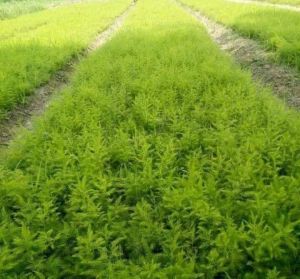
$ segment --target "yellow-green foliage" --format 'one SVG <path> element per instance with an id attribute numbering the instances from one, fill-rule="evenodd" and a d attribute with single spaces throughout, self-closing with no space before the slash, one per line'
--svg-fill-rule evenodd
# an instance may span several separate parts
<path id="1" fill-rule="evenodd" d="M 259 0 L 257 1 L 268 2 L 278 4 L 287 4 L 296 5 L 300 5 L 300 0 Z"/>
<path id="2" fill-rule="evenodd" d="M 126 9 L 126 7 L 130 4 L 130 0 L 115 0 L 98 3 L 88 3 L 73 5 L 55 9 L 47 10 L 22 16 L 15 19 L 11 19 L 0 22 L 0 118 L 4 115 L 6 110 L 11 108 L 15 103 L 23 101 L 25 96 L 31 93 L 34 88 L 49 79 L 50 75 L 64 65 L 73 56 L 77 54 L 86 47 L 96 34 L 112 23 L 113 19 Z"/>
<path id="3" fill-rule="evenodd" d="M 215 0 L 211 1 L 201 0 L 182 0 L 182 2 L 202 11 L 205 14 L 222 23 L 231 27 L 243 35 L 260 40 L 266 47 L 273 50 L 277 55 L 278 60 L 295 67 L 300 71 L 300 13 L 277 8 L 275 9 L 271 7 L 264 7 L 257 5 L 234 3 L 224 0 Z"/>
<path id="4" fill-rule="evenodd" d="M 244 73 L 211 42 L 204 29 L 195 20 L 169 0 L 140 0 L 122 31 L 105 46 L 82 63 L 71 85 L 34 126 L 34 130 L 25 134 L 24 139 L 14 143 L 0 166 L 0 274 L 5 278 L 157 278 L 243 278 L 247 279 L 268 278 L 298 278 L 300 250 L 300 186 L 300 122 L 298 113 L 286 110 L 268 91 L 255 87 L 248 74 Z"/>

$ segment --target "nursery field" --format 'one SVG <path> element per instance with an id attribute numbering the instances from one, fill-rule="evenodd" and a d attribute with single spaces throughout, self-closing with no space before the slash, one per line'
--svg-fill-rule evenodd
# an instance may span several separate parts
<path id="1" fill-rule="evenodd" d="M 0 150 L 0 278 L 151 278 L 266 279 L 300 278 L 300 122 L 299 111 L 290 108 L 268 88 L 253 79 L 250 72 L 244 69 L 213 42 L 205 28 L 177 2 L 172 0 L 138 0 L 128 15 L 123 25 L 105 45 L 81 60 L 71 80 L 40 116 L 32 120 L 32 129 L 21 129 L 17 137 Z M 3 116 L 37 87 L 44 82 L 72 56 L 79 54 L 99 32 L 112 23 L 131 3 L 126 0 L 112 0 L 98 3 L 81 3 L 33 13 L 0 22 L 0 108 Z M 300 68 L 299 54 L 295 49 L 297 39 L 296 24 L 291 28 L 278 30 L 278 40 L 287 40 L 292 46 L 289 55 L 283 56 L 285 48 L 276 47 L 269 42 L 273 27 L 280 18 L 298 24 L 300 15 L 290 12 L 251 7 L 249 14 L 245 14 L 245 6 L 217 0 L 181 0 L 188 5 L 231 26 L 243 34 L 251 33 L 253 37 L 276 51 L 284 63 Z M 259 16 L 260 12 L 266 15 L 270 22 Z"/>
<path id="2" fill-rule="evenodd" d="M 78 55 L 89 43 L 94 36 L 108 26 L 113 20 L 118 15 L 130 4 L 129 0 L 116 0 L 96 3 L 86 3 L 66 6 L 59 9 L 48 10 L 23 16 L 10 20 L 0 21 L 0 119 L 4 117 L 7 110 L 11 108 L 17 103 L 24 102 L 26 96 L 30 94 L 34 88 L 48 80 L 53 73 L 59 69 L 74 56 Z"/>
<path id="3" fill-rule="evenodd" d="M 265 47 L 275 52 L 275 59 L 284 63 L 296 67 L 300 72 L 300 12 L 292 11 L 276 8 L 259 6 L 255 4 L 247 4 L 233 3 L 226 0 L 215 0 L 211 1 L 193 0 L 182 0 L 181 2 L 199 10 L 206 15 L 232 28 L 236 31 L 245 36 L 252 38 L 257 39 L 263 43 Z"/>

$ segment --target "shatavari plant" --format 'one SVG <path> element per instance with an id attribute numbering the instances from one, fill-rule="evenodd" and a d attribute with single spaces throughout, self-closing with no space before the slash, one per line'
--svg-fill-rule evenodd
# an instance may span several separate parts
<path id="1" fill-rule="evenodd" d="M 1 155 L 0 174 L 0 273 L 3 278 L 219 278 L 271 279 L 299 277 L 300 187 L 300 121 L 297 113 L 288 109 L 266 89 L 254 84 L 249 74 L 243 71 L 210 40 L 203 27 L 171 0 L 140 0 L 119 33 L 106 45 L 81 63 L 70 85 L 51 104 L 43 116 L 34 122 L 32 131 L 26 131 Z"/>
<path id="2" fill-rule="evenodd" d="M 300 32 L 299 34 L 300 24 L 299 12 L 278 8 L 262 6 L 255 4 L 250 4 L 234 3 L 227 0 L 215 0 L 211 1 L 197 0 L 180 0 L 181 2 L 201 11 L 201 12 L 215 20 L 230 27 L 245 37 L 249 37 L 257 40 L 262 43 L 265 48 L 272 51 L 274 53 L 273 58 L 276 61 L 295 68 L 300 72 Z"/>
<path id="3" fill-rule="evenodd" d="M 61 69 L 73 58 L 77 56 L 94 40 L 98 33 L 106 29 L 114 20 L 118 16 L 131 4 L 130 0 L 115 0 L 113 1 L 96 1 L 64 6 L 35 13 L 21 16 L 15 19 L 0 21 L 0 120 L 7 116 L 7 111 L 12 109 L 18 103 L 23 103 L 27 101 L 26 97 L 33 93 L 34 89 L 44 83 L 57 71 Z"/>

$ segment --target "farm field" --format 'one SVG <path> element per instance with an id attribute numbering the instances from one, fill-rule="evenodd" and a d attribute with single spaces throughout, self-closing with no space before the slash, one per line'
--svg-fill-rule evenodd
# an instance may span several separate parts
<path id="1" fill-rule="evenodd" d="M 212 41 L 205 28 L 174 0 L 138 0 L 120 29 L 106 44 L 80 62 L 70 82 L 57 98 L 53 99 L 42 115 L 33 121 L 32 129 L 23 129 L 0 153 L 0 278 L 197 278 L 220 279 L 226 278 L 267 279 L 299 278 L 300 234 L 300 120 L 298 111 L 287 107 L 282 100 L 275 97 L 272 90 L 254 81 L 249 71 L 244 70 Z M 98 32 L 104 29 L 131 4 L 128 0 L 119 0 L 100 3 L 83 3 L 30 14 L 0 22 L 0 49 L 1 73 L 0 87 L 6 86 L 11 90 L 2 89 L 0 106 L 13 110 L 13 105 L 47 79 L 73 55 L 80 53 Z M 227 19 L 237 13 L 238 8 L 231 11 L 220 0 L 181 0 L 214 16 L 217 5 L 222 16 Z M 8 75 L 13 68 L 18 70 L 16 75 Z M 11 67 L 12 61 L 24 67 Z M 252 21 L 259 20 L 253 12 Z M 45 27 L 36 28 L 46 21 Z"/>
<path id="2" fill-rule="evenodd" d="M 257 39 L 263 43 L 265 47 L 275 52 L 277 60 L 284 63 L 295 67 L 300 71 L 300 21 L 299 12 L 285 10 L 277 8 L 259 6 L 254 4 L 253 5 L 249 4 L 245 5 L 240 3 L 233 3 L 226 0 L 202 1 L 204 0 L 180 0 L 181 2 L 201 11 L 201 12 L 219 22 L 228 26 L 243 35 L 252 38 Z"/>
<path id="3" fill-rule="evenodd" d="M 83 50 L 97 34 L 108 26 L 113 20 L 117 16 L 124 11 L 129 4 L 129 0 L 117 0 L 113 1 L 100 3 L 84 3 L 40 12 L 22 16 L 12 20 L 7 20 L 0 22 L 0 119 L 4 117 L 7 110 L 11 109 L 15 104 L 26 101 L 26 95 L 31 94 L 34 88 L 48 80 L 50 76 Z"/>

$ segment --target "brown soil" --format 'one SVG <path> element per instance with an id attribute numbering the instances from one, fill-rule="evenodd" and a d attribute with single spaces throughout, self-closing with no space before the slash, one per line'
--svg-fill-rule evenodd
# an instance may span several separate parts
<path id="1" fill-rule="evenodd" d="M 18 105 L 6 115 L 6 118 L 0 122 L 0 145 L 8 145 L 10 140 L 16 136 L 20 127 L 31 128 L 33 118 L 42 114 L 47 107 L 52 96 L 55 92 L 59 92 L 68 85 L 70 78 L 73 74 L 76 66 L 82 58 L 99 48 L 109 40 L 112 38 L 112 37 L 121 26 L 135 4 L 131 4 L 120 16 L 116 18 L 112 25 L 111 25 L 104 31 L 98 35 L 95 39 L 88 47 L 88 48 L 75 58 L 68 62 L 63 69 L 55 73 L 47 83 L 38 88 L 26 99 L 26 103 Z"/>
<path id="2" fill-rule="evenodd" d="M 300 7 L 298 7 L 286 4 L 280 4 L 265 2 L 258 1 L 252 0 L 228 0 L 228 1 L 236 3 L 249 4 L 255 4 L 270 7 L 279 8 L 294 11 L 300 12 Z"/>
<path id="3" fill-rule="evenodd" d="M 274 93 L 285 101 L 290 106 L 299 109 L 300 107 L 300 75 L 296 70 L 287 66 L 276 64 L 271 58 L 274 54 L 266 51 L 259 43 L 251 39 L 241 37 L 232 30 L 212 20 L 198 12 L 193 10 L 189 7 L 182 4 L 180 5 L 197 19 L 206 27 L 207 31 L 212 38 L 219 46 L 223 50 L 227 52 L 234 57 L 235 60 L 244 67 L 251 70 L 254 79 L 264 85 L 271 87 Z"/>

